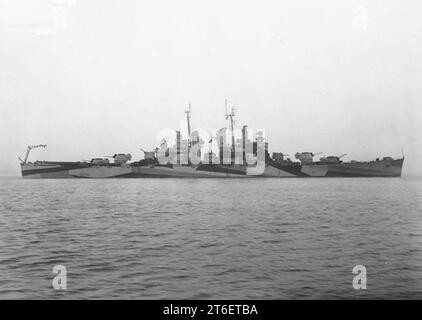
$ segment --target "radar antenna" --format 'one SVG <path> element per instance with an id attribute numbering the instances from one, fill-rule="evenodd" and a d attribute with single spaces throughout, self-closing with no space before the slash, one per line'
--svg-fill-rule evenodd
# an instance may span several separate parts
<path id="1" fill-rule="evenodd" d="M 187 122 L 188 132 L 188 146 L 191 147 L 191 122 L 190 124 L 191 116 L 191 105 L 189 102 L 188 106 L 188 110 L 185 110 Z"/>
<path id="2" fill-rule="evenodd" d="M 228 102 L 226 98 L 225 101 L 225 118 L 226 120 L 230 120 L 230 126 L 232 142 L 232 149 L 236 148 L 235 147 L 234 127 L 235 122 L 234 118 L 236 115 L 236 111 L 235 106 L 232 106 L 230 114 L 229 112 L 228 114 L 227 105 Z"/>

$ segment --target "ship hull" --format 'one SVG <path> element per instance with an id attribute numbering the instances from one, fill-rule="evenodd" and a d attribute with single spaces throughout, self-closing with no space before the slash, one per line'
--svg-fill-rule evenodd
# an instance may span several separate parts
<path id="1" fill-rule="evenodd" d="M 139 177 L 136 173 L 135 174 L 130 166 L 117 166 L 113 165 L 103 166 L 90 166 L 89 164 L 81 162 L 42 162 L 38 163 L 21 164 L 21 169 L 22 177 L 28 179 L 34 179 L 41 178 L 54 179 L 77 178 L 122 178 Z"/>
<path id="2" fill-rule="evenodd" d="M 27 179 L 42 178 L 61 178 L 59 179 L 68 178 L 73 178 L 68 172 L 75 169 L 85 168 L 84 167 L 83 163 L 77 162 L 41 162 L 29 163 L 21 164 L 21 171 L 22 177 Z"/>
<path id="3" fill-rule="evenodd" d="M 344 163 L 326 164 L 322 163 L 300 164 L 293 163 L 289 164 L 270 164 L 265 168 L 264 176 L 281 177 L 399 177 L 401 176 L 404 159 L 398 159 L 394 160 L 385 160 L 366 162 Z"/>
<path id="4" fill-rule="evenodd" d="M 237 178 L 270 177 L 288 178 L 297 177 L 303 178 L 308 177 L 401 177 L 404 158 L 395 160 L 385 160 L 366 162 L 340 163 L 328 164 L 320 163 L 302 164 L 293 162 L 289 163 L 272 163 L 265 165 L 265 170 L 241 165 L 215 165 L 203 164 L 195 166 L 181 165 L 165 165 L 153 164 L 133 166 L 129 165 L 119 165 L 95 166 L 82 162 L 41 162 L 21 164 L 22 178 L 47 178 L 51 179 L 58 178 L 62 179 L 67 178 L 141 178 L 150 177 L 163 178 L 167 177 L 174 178 Z"/>
<path id="5" fill-rule="evenodd" d="M 396 159 L 398 160 L 382 161 L 378 161 L 359 163 L 345 163 L 330 165 L 329 164 L 326 176 L 329 177 L 400 177 L 402 172 L 402 168 L 404 159 Z"/>
<path id="6" fill-rule="evenodd" d="M 154 165 L 149 165 L 137 167 L 133 167 L 132 171 L 141 177 L 153 177 L 162 178 L 166 177 L 179 178 L 240 178 L 249 177 L 246 173 L 247 167 L 242 165 L 200 165 L 196 166 L 180 165 L 162 165 L 152 164 Z"/>

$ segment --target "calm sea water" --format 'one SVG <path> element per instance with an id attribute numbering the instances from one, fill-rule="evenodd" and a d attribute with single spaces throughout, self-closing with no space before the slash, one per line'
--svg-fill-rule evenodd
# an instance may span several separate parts
<path id="1" fill-rule="evenodd" d="M 0 183 L 0 298 L 65 298 L 216 299 L 422 298 L 422 180 L 409 178 L 253 179 L 183 179 L 23 180 L 19 178 L 1 178 Z M 52 288 L 52 269 L 59 263 L 67 268 L 67 291 L 57 291 Z M 367 272 L 367 290 L 355 290 L 352 285 L 354 265 L 365 265 Z"/>

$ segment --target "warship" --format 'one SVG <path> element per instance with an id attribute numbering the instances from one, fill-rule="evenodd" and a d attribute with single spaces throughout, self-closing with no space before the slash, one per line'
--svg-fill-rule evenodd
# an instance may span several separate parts
<path id="1" fill-rule="evenodd" d="M 388 156 L 369 161 L 342 161 L 346 154 L 338 156 L 327 156 L 314 160 L 315 156 L 322 153 L 304 152 L 298 152 L 294 154 L 295 161 L 282 152 L 274 152 L 270 155 L 268 151 L 268 144 L 262 134 L 252 138 L 246 125 L 242 127 L 240 139 L 235 137 L 235 108 L 227 113 L 227 100 L 225 117 L 229 122 L 229 128 L 223 128 L 218 131 L 219 135 L 213 139 L 217 148 L 209 148 L 203 152 L 203 146 L 208 144 L 199 138 L 196 131 L 191 132 L 191 108 L 185 111 L 187 124 L 187 138 L 183 138 L 180 131 L 175 132 L 175 140 L 171 145 L 164 139 L 160 146 L 152 151 L 142 150 L 145 158 L 132 162 L 132 154 L 120 153 L 109 156 L 74 162 L 64 161 L 42 161 L 28 162 L 30 151 L 37 148 L 47 148 L 44 144 L 27 146 L 24 158 L 20 158 L 21 173 L 23 178 L 145 178 L 149 177 L 166 178 L 239 178 L 294 177 L 401 177 L 404 156 L 394 159 Z M 210 147 L 212 139 L 207 142 Z"/>

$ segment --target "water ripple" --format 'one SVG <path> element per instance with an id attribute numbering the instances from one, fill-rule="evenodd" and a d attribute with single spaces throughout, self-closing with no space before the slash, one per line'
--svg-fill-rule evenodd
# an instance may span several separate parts
<path id="1" fill-rule="evenodd" d="M 261 179 L 257 180 L 181 179 L 40 180 L 0 179 L 0 298 L 95 299 L 108 298 L 175 299 L 255 299 L 422 298 L 422 233 L 421 180 L 374 179 Z M 59 264 L 67 266 L 68 286 L 66 292 L 52 289 L 53 266 Z M 354 291 L 352 268 L 358 264 L 366 265 L 368 273 L 368 290 Z"/>

